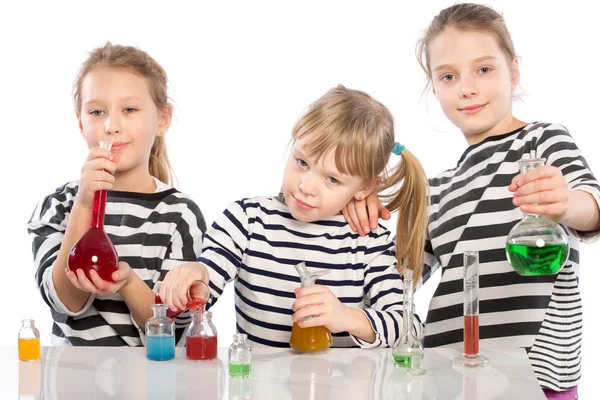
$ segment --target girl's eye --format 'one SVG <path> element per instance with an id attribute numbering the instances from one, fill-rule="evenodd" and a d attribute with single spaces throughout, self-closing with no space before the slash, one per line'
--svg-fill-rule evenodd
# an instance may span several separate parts
<path id="1" fill-rule="evenodd" d="M 132 113 L 138 110 L 132 107 L 129 107 L 124 110 L 126 114 L 127 113 Z"/>
<path id="2" fill-rule="evenodd" d="M 308 165 L 305 161 L 301 159 L 297 159 L 298 165 L 303 168 L 309 167 L 308 166 Z"/>
<path id="3" fill-rule="evenodd" d="M 488 73 L 492 70 L 491 69 L 490 67 L 482 67 L 481 69 L 480 67 L 480 72 L 487 73 Z"/>
<path id="4" fill-rule="evenodd" d="M 453 75 L 451 74 L 447 74 L 442 76 L 442 80 L 447 81 L 451 81 L 456 79 L 457 78 Z"/>
<path id="5" fill-rule="evenodd" d="M 339 182 L 336 178 L 330 177 L 328 178 L 327 178 L 329 183 L 335 185 L 339 183 Z"/>
<path id="6" fill-rule="evenodd" d="M 94 116 L 98 116 L 103 114 L 103 112 L 99 110 L 91 110 L 89 113 L 89 114 Z"/>

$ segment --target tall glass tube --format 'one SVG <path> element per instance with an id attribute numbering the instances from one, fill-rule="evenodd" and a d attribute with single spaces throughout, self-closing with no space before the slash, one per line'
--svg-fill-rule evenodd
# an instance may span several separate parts
<path id="1" fill-rule="evenodd" d="M 489 362 L 489 358 L 479 354 L 479 301 L 478 290 L 479 286 L 478 282 L 479 278 L 478 271 L 479 259 L 477 251 L 466 251 L 463 256 L 464 267 L 464 348 L 462 356 L 456 357 L 453 361 L 454 364 L 465 366 L 486 366 Z"/>

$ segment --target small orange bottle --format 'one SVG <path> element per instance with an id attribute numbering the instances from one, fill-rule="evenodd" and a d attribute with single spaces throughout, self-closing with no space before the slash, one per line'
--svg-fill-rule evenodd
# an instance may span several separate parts
<path id="1" fill-rule="evenodd" d="M 19 359 L 23 361 L 34 361 L 40 359 L 41 355 L 40 346 L 40 334 L 34 324 L 34 320 L 30 319 L 24 319 L 18 336 L 18 347 Z"/>

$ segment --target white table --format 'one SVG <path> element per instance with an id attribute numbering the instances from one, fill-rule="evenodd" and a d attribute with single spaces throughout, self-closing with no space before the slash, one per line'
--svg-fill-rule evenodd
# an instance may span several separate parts
<path id="1" fill-rule="evenodd" d="M 0 348 L 0 358 L 2 365 L 2 383 L 0 387 L 0 399 L 118 399 L 251 399 L 255 400 L 284 399 L 461 399 L 510 399 L 545 400 L 523 349 L 492 350 L 483 348 L 482 353 L 492 358 L 490 366 L 482 369 L 455 370 L 451 360 L 461 352 L 452 348 L 426 349 L 423 367 L 429 372 L 421 377 L 406 376 L 405 369 L 394 367 L 390 349 L 332 349 L 322 354 L 310 355 L 298 354 L 289 349 L 253 348 L 252 378 L 229 378 L 227 367 L 227 348 L 220 348 L 217 360 L 206 362 L 190 361 L 185 358 L 185 348 L 178 348 L 175 360 L 159 362 L 146 360 L 144 348 L 70 347 L 43 347 L 41 362 L 19 362 L 16 346 Z"/>

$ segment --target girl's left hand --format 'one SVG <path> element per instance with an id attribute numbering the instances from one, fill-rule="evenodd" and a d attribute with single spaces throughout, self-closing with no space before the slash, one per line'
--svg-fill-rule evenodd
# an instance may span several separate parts
<path id="1" fill-rule="evenodd" d="M 567 183 L 559 168 L 551 166 L 540 166 L 527 173 L 525 176 L 517 175 L 512 181 L 509 190 L 514 193 L 513 204 L 520 207 L 523 212 L 535 214 L 546 215 L 557 221 L 561 219 L 567 211 L 567 205 L 569 197 L 569 192 Z"/>
<path id="2" fill-rule="evenodd" d="M 96 270 L 90 270 L 89 273 L 91 278 L 89 280 L 81 268 L 74 271 L 67 271 L 68 278 L 74 286 L 83 291 L 101 295 L 110 295 L 115 293 L 130 282 L 133 274 L 130 266 L 125 262 L 119 262 L 117 271 L 113 272 L 112 276 L 113 282 L 103 280 L 99 275 Z"/>
<path id="3" fill-rule="evenodd" d="M 345 323 L 349 318 L 346 318 L 348 307 L 341 303 L 337 297 L 333 294 L 329 288 L 315 284 L 302 288 L 297 288 L 294 292 L 296 295 L 297 299 L 292 306 L 293 313 L 292 320 L 302 328 L 318 326 L 325 326 L 331 333 L 335 333 L 347 331 Z M 305 319 L 305 318 L 313 315 L 313 318 Z"/>

